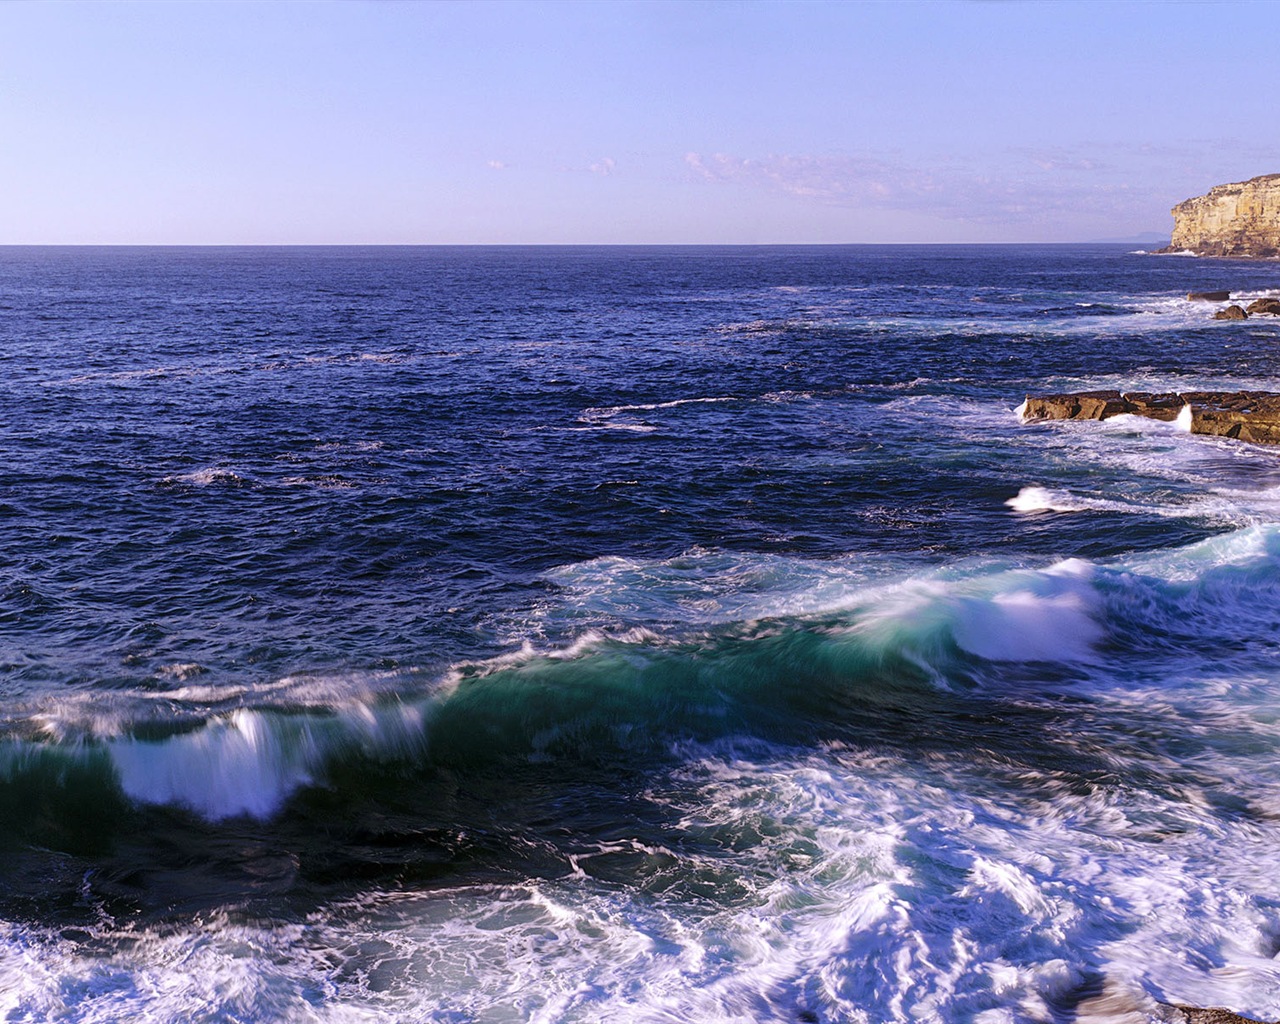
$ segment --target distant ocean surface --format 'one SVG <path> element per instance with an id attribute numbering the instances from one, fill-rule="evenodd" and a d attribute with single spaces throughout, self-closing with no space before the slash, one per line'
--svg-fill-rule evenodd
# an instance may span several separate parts
<path id="1" fill-rule="evenodd" d="M 1279 387 L 1280 321 L 1214 322 L 1185 292 L 1228 287 L 1243 299 L 1280 285 L 1276 264 L 1159 258 L 1099 245 L 1043 247 L 0 249 L 0 1018 L 25 1022 L 1081 1022 L 1155 1019 L 1159 1002 L 1222 1007 L 1270 1020 L 1280 1008 L 1280 452 L 1191 434 L 1150 419 L 1022 425 L 1014 412 L 1028 391 Z"/>

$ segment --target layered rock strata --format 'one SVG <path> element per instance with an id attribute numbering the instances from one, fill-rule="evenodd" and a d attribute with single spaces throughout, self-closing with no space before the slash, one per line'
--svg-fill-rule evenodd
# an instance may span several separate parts
<path id="1" fill-rule="evenodd" d="M 1100 420 L 1126 414 L 1167 421 L 1176 421 L 1191 433 L 1225 437 L 1256 444 L 1280 444 L 1280 393 L 1246 391 L 1224 392 L 1200 391 L 1159 393 L 1102 390 L 1028 397 L 1018 412 L 1024 422 L 1067 419 Z"/>
<path id="2" fill-rule="evenodd" d="M 1170 246 L 1164 252 L 1192 252 L 1198 255 L 1256 258 L 1280 256 L 1280 174 L 1268 174 L 1242 182 L 1214 186 L 1205 195 L 1185 200 L 1172 209 L 1175 222 Z"/>

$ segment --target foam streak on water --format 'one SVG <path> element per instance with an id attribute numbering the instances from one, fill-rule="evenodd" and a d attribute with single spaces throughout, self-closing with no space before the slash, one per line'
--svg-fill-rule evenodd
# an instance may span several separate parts
<path id="1" fill-rule="evenodd" d="M 7 413 L 0 429 L 0 1017 L 30 1021 L 482 1021 L 1155 1022 L 1176 1002 L 1280 1018 L 1280 901 L 1274 893 L 1280 813 L 1280 465 L 1274 452 L 1127 416 L 1100 423 L 1023 423 L 1022 396 L 1078 389 L 1265 388 L 1280 372 L 1280 322 L 1219 325 L 1184 294 L 1205 284 L 1213 265 L 1096 247 L 731 249 L 39 250 L 0 252 L 0 398 Z M 1233 269 L 1235 294 L 1266 294 L 1266 271 Z"/>

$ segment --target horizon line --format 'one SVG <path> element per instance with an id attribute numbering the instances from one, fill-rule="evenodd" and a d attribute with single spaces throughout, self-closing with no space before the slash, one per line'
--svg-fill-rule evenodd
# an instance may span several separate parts
<path id="1" fill-rule="evenodd" d="M 1170 238 L 1151 236 L 1125 239 L 1094 239 L 1073 241 L 969 242 L 946 241 L 932 242 L 0 242 L 0 249 L 39 248 L 262 248 L 402 248 L 712 248 L 831 248 L 854 247 L 989 247 L 1107 245 L 1138 245 L 1171 244 Z"/>

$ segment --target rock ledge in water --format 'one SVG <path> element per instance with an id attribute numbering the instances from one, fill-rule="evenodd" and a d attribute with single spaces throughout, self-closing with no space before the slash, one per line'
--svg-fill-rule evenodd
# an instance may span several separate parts
<path id="1" fill-rule="evenodd" d="M 1098 993 L 1090 996 L 1077 1004 L 1074 1020 L 1079 1024 L 1178 1024 L 1280 1024 L 1241 1015 L 1223 1007 L 1199 1007 L 1176 1003 L 1162 1002 L 1139 990 L 1135 990 L 1107 979 Z"/>
<path id="2" fill-rule="evenodd" d="M 1179 1024 L 1238 1024 L 1272 1024 L 1252 1018 L 1248 1018 L 1222 1008 L 1199 1008 L 1174 1004 L 1169 1004 L 1169 1009 L 1180 1016 L 1181 1020 L 1171 1014 L 1166 1014 Z"/>
<path id="3" fill-rule="evenodd" d="M 1126 414 L 1167 421 L 1177 421 L 1192 433 L 1231 438 L 1257 444 L 1280 444 L 1280 393 L 1242 391 L 1226 392 L 1195 391 L 1160 393 L 1102 390 L 1027 397 L 1018 414 L 1024 422 L 1071 419 L 1100 420 Z"/>

